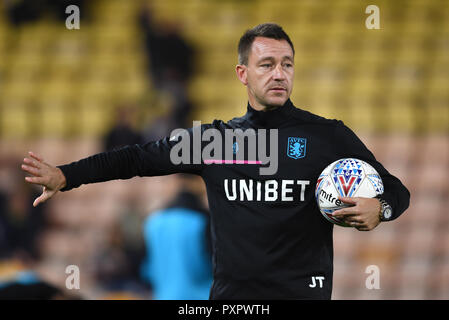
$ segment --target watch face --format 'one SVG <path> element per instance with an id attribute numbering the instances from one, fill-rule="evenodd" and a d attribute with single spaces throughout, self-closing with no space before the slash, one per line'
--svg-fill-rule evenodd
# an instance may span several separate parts
<path id="1" fill-rule="evenodd" d="M 386 208 L 384 211 L 383 215 L 385 219 L 390 219 L 392 215 L 392 209 L 390 208 Z"/>

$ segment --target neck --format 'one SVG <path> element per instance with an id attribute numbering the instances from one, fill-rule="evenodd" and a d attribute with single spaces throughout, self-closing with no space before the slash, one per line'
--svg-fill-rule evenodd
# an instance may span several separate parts
<path id="1" fill-rule="evenodd" d="M 259 103 L 253 99 L 249 98 L 249 103 L 252 108 L 257 111 L 264 111 L 262 112 L 271 111 L 277 109 L 282 106 L 268 105 L 264 105 Z"/>
<path id="2" fill-rule="evenodd" d="M 280 107 L 281 106 L 265 106 L 265 108 L 261 111 L 271 111 L 276 109 Z"/>
<path id="3" fill-rule="evenodd" d="M 254 108 L 248 100 L 247 112 L 244 117 L 244 118 L 255 126 L 263 128 L 275 128 L 277 127 L 289 119 L 292 113 L 295 108 L 291 101 L 287 100 L 282 106 L 267 106 L 266 110 L 258 109 Z"/>

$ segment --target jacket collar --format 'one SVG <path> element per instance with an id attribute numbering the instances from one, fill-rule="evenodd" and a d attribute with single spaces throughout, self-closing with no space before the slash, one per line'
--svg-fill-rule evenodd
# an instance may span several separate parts
<path id="1" fill-rule="evenodd" d="M 254 126 L 264 128 L 274 128 L 285 122 L 287 120 L 291 118 L 291 114 L 295 108 L 295 107 L 289 98 L 283 106 L 282 106 L 270 111 L 258 111 L 253 108 L 248 102 L 247 108 L 247 112 L 243 118 Z"/>

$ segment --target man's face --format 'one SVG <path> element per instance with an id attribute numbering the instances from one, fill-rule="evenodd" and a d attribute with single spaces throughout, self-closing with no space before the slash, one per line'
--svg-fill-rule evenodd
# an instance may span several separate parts
<path id="1" fill-rule="evenodd" d="M 247 86 L 248 96 L 250 105 L 257 110 L 268 110 L 277 107 L 282 106 L 290 96 L 293 88 L 294 68 L 294 60 L 293 51 L 287 40 L 279 40 L 262 37 L 256 37 L 251 47 L 248 59 L 248 66 L 238 65 L 236 69 L 240 81 Z"/>

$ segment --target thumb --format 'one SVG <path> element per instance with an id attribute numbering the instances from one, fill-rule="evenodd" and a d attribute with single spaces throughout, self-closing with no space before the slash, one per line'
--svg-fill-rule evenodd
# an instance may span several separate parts
<path id="1" fill-rule="evenodd" d="M 37 207 L 39 204 L 44 202 L 49 199 L 52 195 L 48 191 L 44 190 L 44 191 L 38 198 L 37 197 L 33 203 L 33 207 Z"/>

